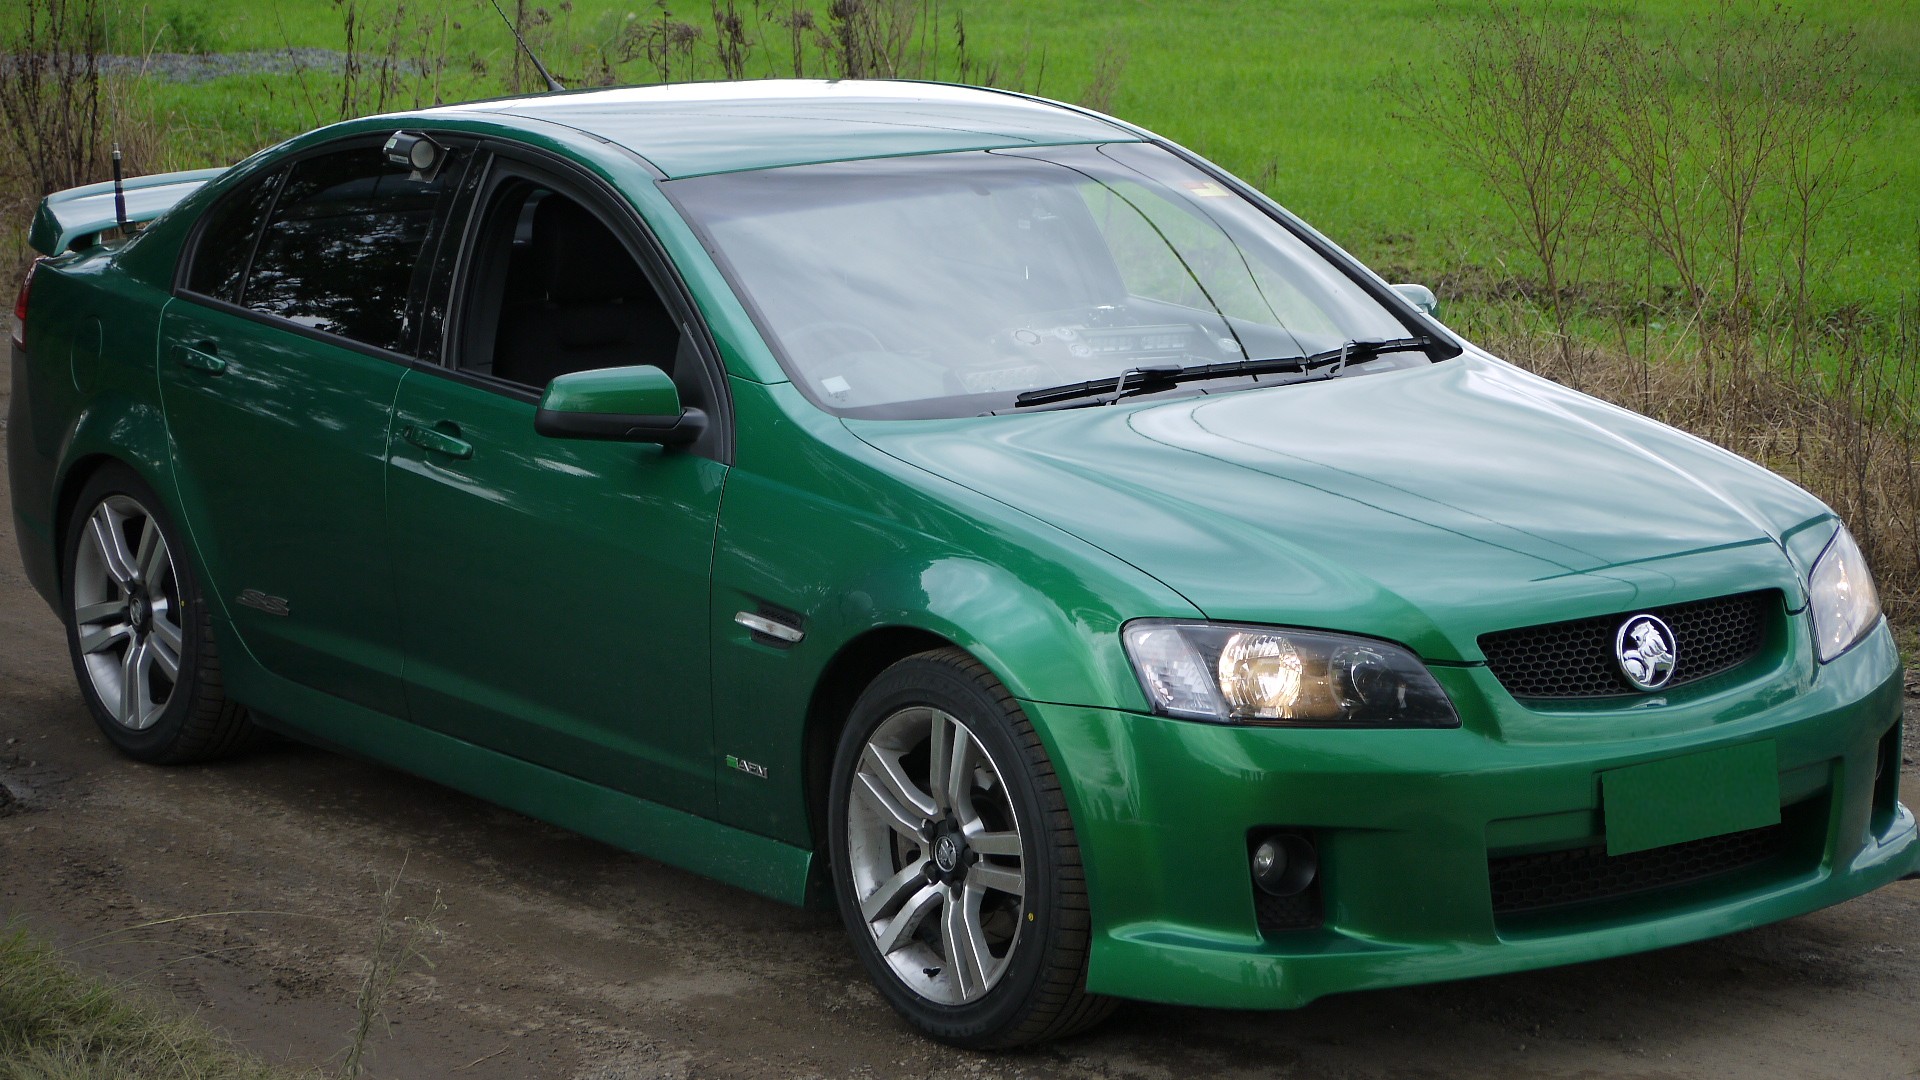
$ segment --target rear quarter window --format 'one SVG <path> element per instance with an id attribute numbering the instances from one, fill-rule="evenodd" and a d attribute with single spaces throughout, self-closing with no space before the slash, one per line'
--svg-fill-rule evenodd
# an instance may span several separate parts
<path id="1" fill-rule="evenodd" d="M 255 239 L 269 209 L 284 173 L 284 169 L 276 169 L 224 198 L 210 211 L 193 256 L 187 279 L 187 288 L 194 292 L 230 302 L 237 302 Z"/>

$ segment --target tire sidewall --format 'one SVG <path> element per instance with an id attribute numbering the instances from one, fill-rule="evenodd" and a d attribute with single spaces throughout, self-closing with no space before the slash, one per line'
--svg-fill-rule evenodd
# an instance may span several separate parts
<path id="1" fill-rule="evenodd" d="M 1016 1027 L 1031 1008 L 1060 911 L 1058 859 L 1028 755 L 1016 742 L 1001 706 L 979 684 L 948 663 L 916 656 L 887 669 L 860 697 L 841 736 L 834 763 L 828 803 L 829 859 L 837 905 L 855 949 L 874 984 L 895 1008 L 932 1036 L 962 1045 L 993 1045 L 997 1036 Z M 1021 921 L 1010 966 L 991 990 L 977 1001 L 954 1006 L 929 1001 L 904 985 L 879 953 L 860 911 L 850 875 L 847 829 L 853 775 L 865 743 L 882 722 L 900 710 L 917 706 L 939 708 L 961 720 L 985 748 L 1007 784 L 1023 843 L 1027 919 Z"/>
<path id="2" fill-rule="evenodd" d="M 198 690 L 204 603 L 199 584 L 178 529 L 155 491 L 131 469 L 117 463 L 103 466 L 86 481 L 68 520 L 62 555 L 62 618 L 65 623 L 70 661 L 83 697 L 94 720 L 108 740 L 125 753 L 140 760 L 155 761 L 167 758 L 189 717 Z M 96 691 L 79 648 L 79 628 L 73 612 L 77 552 L 86 539 L 86 521 L 103 500 L 116 494 L 134 500 L 157 522 L 171 554 L 176 585 L 182 608 L 179 621 L 182 631 L 179 674 L 171 696 L 156 721 L 144 730 L 133 730 L 117 722 Z"/>

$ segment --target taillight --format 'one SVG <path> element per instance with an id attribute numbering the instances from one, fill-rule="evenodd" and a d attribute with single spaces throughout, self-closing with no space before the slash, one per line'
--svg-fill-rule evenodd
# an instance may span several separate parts
<path id="1" fill-rule="evenodd" d="M 25 347 L 25 329 L 28 312 L 30 290 L 33 276 L 40 260 L 36 259 L 27 269 L 20 287 L 14 308 L 14 325 L 12 335 L 13 344 L 24 351 Z"/>

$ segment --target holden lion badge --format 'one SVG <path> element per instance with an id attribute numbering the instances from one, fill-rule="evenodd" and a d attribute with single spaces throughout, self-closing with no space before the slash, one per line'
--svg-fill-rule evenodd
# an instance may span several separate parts
<path id="1" fill-rule="evenodd" d="M 1670 681 L 1677 659 L 1677 650 L 1673 633 L 1663 621 L 1651 614 L 1639 614 L 1626 619 L 1620 627 L 1616 639 L 1616 654 L 1620 669 L 1630 684 L 1642 691 L 1654 691 L 1663 687 Z"/>

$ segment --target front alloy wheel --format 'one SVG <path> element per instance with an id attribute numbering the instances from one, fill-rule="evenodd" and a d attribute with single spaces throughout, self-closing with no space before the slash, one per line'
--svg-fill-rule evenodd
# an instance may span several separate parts
<path id="1" fill-rule="evenodd" d="M 211 622 L 191 567 L 155 492 L 128 468 L 111 463 L 92 475 L 82 489 L 65 533 L 64 584 L 70 653 L 82 693 L 102 732 L 122 751 L 145 762 L 172 763 L 207 759 L 232 752 L 249 743 L 255 732 L 245 709 L 225 698 Z"/>
<path id="2" fill-rule="evenodd" d="M 928 1000 L 952 1006 L 978 1000 L 1004 976 L 1017 943 L 1025 890 L 1022 839 L 1001 772 L 966 725 L 944 710 L 914 705 L 891 714 L 867 740 L 854 775 L 853 803 L 848 809 L 848 868 L 862 917 L 877 949 L 899 979 Z"/>
<path id="3" fill-rule="evenodd" d="M 883 995 L 913 1025 L 935 1038 L 971 1048 L 1006 1047 L 1065 1035 L 1103 1019 L 1112 1003 L 1084 992 L 1090 925 L 1079 853 L 1058 779 L 1035 732 L 1011 694 L 984 667 L 959 649 L 944 649 L 907 658 L 885 671 L 858 700 L 840 740 L 830 795 L 829 840 L 836 896 L 856 950 Z"/>

